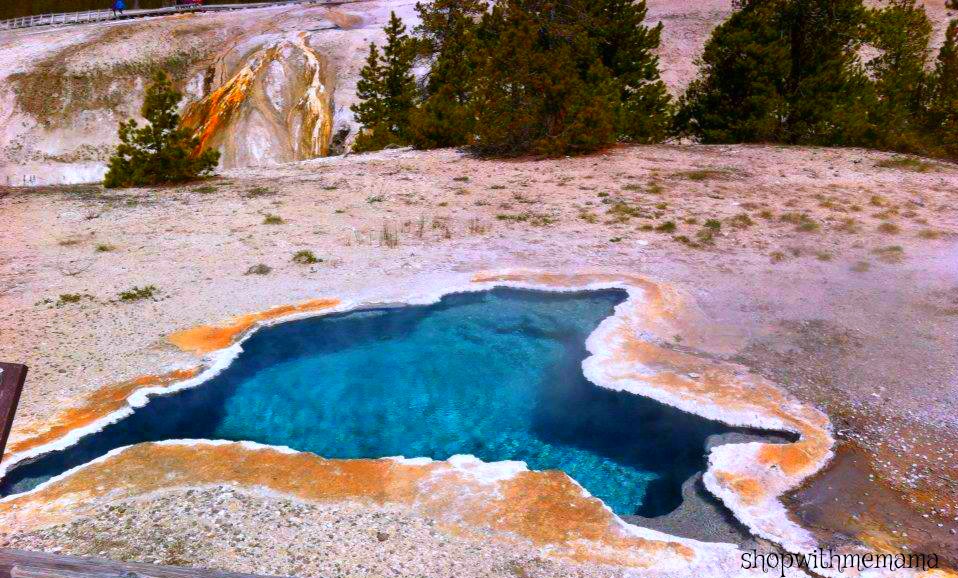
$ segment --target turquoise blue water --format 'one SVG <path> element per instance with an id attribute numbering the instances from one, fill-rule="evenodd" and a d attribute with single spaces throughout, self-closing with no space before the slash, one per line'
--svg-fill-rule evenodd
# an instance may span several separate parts
<path id="1" fill-rule="evenodd" d="M 200 387 L 153 400 L 130 417 L 84 439 L 76 446 L 13 469 L 0 484 L 2 495 L 22 492 L 65 470 L 87 462 L 115 448 L 144 441 L 190 438 L 244 440 L 286 446 L 332 458 L 403 456 L 445 459 L 456 454 L 472 454 L 486 461 L 523 460 L 533 469 L 562 469 L 620 514 L 655 515 L 669 511 L 680 503 L 680 483 L 704 466 L 704 442 L 707 435 L 728 431 L 723 426 L 634 395 L 600 389 L 583 378 L 581 367 L 586 337 L 627 297 L 618 289 L 567 294 L 499 289 L 479 293 L 450 295 L 436 305 L 377 309 L 291 322 L 260 330 L 244 344 L 244 353 L 221 374 Z"/>

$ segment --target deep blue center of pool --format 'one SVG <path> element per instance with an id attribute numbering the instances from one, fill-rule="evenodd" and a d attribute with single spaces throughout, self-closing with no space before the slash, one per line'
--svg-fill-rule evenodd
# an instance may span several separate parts
<path id="1" fill-rule="evenodd" d="M 659 515 L 681 503 L 681 483 L 705 465 L 704 444 L 708 435 L 730 431 L 724 426 L 635 395 L 599 388 L 585 379 L 581 370 L 587 336 L 627 297 L 621 290 L 556 293 L 507 289 L 446 296 L 438 304 L 365 310 L 291 322 L 260 330 L 243 344 L 244 351 L 225 371 L 200 387 L 155 399 L 129 417 L 63 451 L 51 453 L 12 470 L 0 483 L 3 496 L 25 491 L 54 476 L 117 448 L 139 442 L 189 438 L 247 440 L 308 451 L 328 458 L 427 457 L 443 460 L 455 454 L 472 454 L 486 461 L 524 460 L 532 470 L 561 469 L 620 514 Z"/>

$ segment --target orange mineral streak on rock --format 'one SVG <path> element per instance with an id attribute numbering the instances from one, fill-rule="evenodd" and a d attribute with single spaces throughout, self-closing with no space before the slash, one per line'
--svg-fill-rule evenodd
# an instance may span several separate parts
<path id="1" fill-rule="evenodd" d="M 767 498 L 766 491 L 756 479 L 724 471 L 716 471 L 715 477 L 728 487 L 733 488 L 736 493 L 740 496 L 745 503 L 753 505 Z"/>
<path id="2" fill-rule="evenodd" d="M 262 45 L 240 56 L 240 64 L 230 69 L 220 69 L 228 59 L 224 54 L 213 68 L 215 77 L 229 78 L 225 83 L 188 107 L 182 119 L 183 126 L 194 131 L 199 141 L 194 155 L 208 148 L 218 148 L 222 153 L 221 164 L 226 167 L 270 160 L 280 162 L 315 158 L 328 155 L 332 136 L 334 74 L 321 55 L 310 47 L 307 32 L 300 32 L 287 38 Z"/>
<path id="3" fill-rule="evenodd" d="M 347 501 L 405 505 L 415 512 L 435 519 L 444 531 L 485 539 L 528 540 L 554 555 L 578 560 L 645 568 L 664 562 L 686 563 L 694 557 L 694 550 L 680 543 L 634 537 L 596 498 L 586 497 L 581 488 L 561 472 L 522 472 L 501 479 L 485 480 L 447 462 L 413 465 L 391 460 L 327 460 L 309 453 L 296 453 L 238 443 L 186 445 L 178 444 L 143 444 L 134 446 L 59 480 L 38 491 L 0 503 L 0 534 L 29 531 L 75 518 L 106 501 L 112 502 L 168 488 L 227 484 L 262 488 L 314 502 Z"/>
<path id="4" fill-rule="evenodd" d="M 205 98 L 189 107 L 182 119 L 183 126 L 195 131 L 199 141 L 195 154 L 202 152 L 221 128 L 227 124 L 249 95 L 256 72 L 249 66 L 245 66 L 228 81 Z"/>
<path id="5" fill-rule="evenodd" d="M 261 312 L 238 316 L 223 325 L 203 325 L 171 334 L 168 339 L 172 344 L 185 351 L 200 355 L 204 355 L 229 346 L 241 335 L 250 329 L 257 323 L 297 314 L 322 311 L 338 306 L 341 302 L 337 299 L 317 299 L 297 304 L 280 306 Z"/>
<path id="6" fill-rule="evenodd" d="M 178 370 L 162 375 L 149 375 L 95 390 L 77 402 L 76 406 L 65 410 L 51 420 L 40 426 L 17 429 L 17 436 L 22 439 L 11 444 L 3 458 L 46 445 L 60 439 L 76 429 L 85 427 L 123 408 L 128 398 L 137 391 L 145 388 L 162 387 L 168 386 L 176 382 L 194 377 L 200 372 L 198 368 Z"/>

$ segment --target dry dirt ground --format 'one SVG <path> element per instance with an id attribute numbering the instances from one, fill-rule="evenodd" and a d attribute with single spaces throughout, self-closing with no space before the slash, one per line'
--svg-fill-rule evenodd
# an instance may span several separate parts
<path id="1" fill-rule="evenodd" d="M 418 152 L 402 150 L 231 172 L 204 182 L 173 188 L 106 191 L 97 186 L 1 190 L 0 208 L 0 358 L 32 365 L 13 439 L 103 385 L 196 364 L 196 359 L 172 347 L 164 338 L 176 330 L 310 298 L 335 297 L 389 301 L 442 277 L 509 266 L 554 270 L 596 269 L 640 274 L 677 285 L 697 298 L 706 315 L 746 338 L 746 346 L 729 358 L 752 367 L 830 415 L 842 445 L 838 461 L 789 499 L 795 515 L 831 544 L 863 535 L 870 543 L 935 551 L 955 567 L 958 517 L 958 176 L 956 165 L 851 149 L 691 145 L 623 147 L 580 159 L 483 161 L 449 150 Z M 19 545 L 60 546 L 92 554 L 75 527 L 66 526 Z M 198 535 L 185 555 L 220 547 L 214 530 L 209 537 Z M 147 285 L 157 288 L 154 297 L 124 302 L 119 293 Z M 241 529 L 278 548 L 253 516 Z M 236 556 L 234 570 L 262 571 L 255 557 Z M 105 540 L 122 540 L 123 529 L 93 522 Z M 321 262 L 299 265 L 292 255 L 310 250 Z M 165 497 L 143 511 L 162 511 Z"/>

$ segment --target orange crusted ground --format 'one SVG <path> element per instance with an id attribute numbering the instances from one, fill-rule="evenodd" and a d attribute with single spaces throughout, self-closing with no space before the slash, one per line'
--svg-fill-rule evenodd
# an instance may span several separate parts
<path id="1" fill-rule="evenodd" d="M 28 431 L 28 437 L 10 445 L 4 458 L 42 446 L 55 441 L 75 430 L 89 425 L 124 407 L 128 398 L 137 390 L 153 387 L 161 387 L 196 376 L 200 372 L 198 368 L 183 370 L 176 370 L 163 375 L 150 375 L 102 388 L 89 394 L 79 405 L 65 410 L 50 423 Z"/>
<path id="2" fill-rule="evenodd" d="M 309 453 L 295 453 L 233 444 L 141 444 L 128 449 L 94 466 L 83 469 L 36 492 L 0 504 L 0 527 L 16 533 L 68 520 L 106 494 L 113 501 L 166 488 L 226 484 L 261 487 L 309 501 L 355 501 L 404 505 L 433 518 L 448 532 L 504 540 L 523 538 L 562 558 L 645 568 L 664 562 L 687 563 L 695 557 L 692 549 L 676 542 L 650 540 L 627 533 L 600 500 L 585 496 L 580 487 L 560 471 L 524 472 L 496 481 L 484 481 L 443 461 L 414 466 L 391 460 L 326 460 Z"/>
<path id="3" fill-rule="evenodd" d="M 242 315 L 235 318 L 223 325 L 204 325 L 177 332 L 167 337 L 170 342 L 181 349 L 199 355 L 204 355 L 231 345 L 236 338 L 254 326 L 258 322 L 271 320 L 290 315 L 302 313 L 323 311 L 338 306 L 341 302 L 337 299 L 317 299 L 298 304 L 280 306 L 257 313 Z"/>

